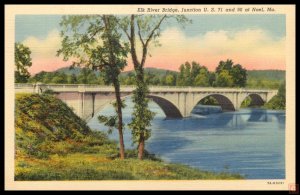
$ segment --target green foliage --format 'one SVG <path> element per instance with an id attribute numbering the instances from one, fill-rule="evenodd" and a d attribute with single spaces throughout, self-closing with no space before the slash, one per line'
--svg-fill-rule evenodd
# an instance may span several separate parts
<path id="1" fill-rule="evenodd" d="M 69 60 L 71 57 L 74 58 L 73 63 L 74 66 L 80 66 L 84 65 L 95 70 L 101 70 L 103 74 L 105 84 L 112 84 L 126 64 L 127 54 L 129 50 L 128 44 L 120 42 L 121 35 L 118 31 L 117 24 L 118 26 L 118 20 L 115 16 L 109 15 L 103 15 L 77 16 L 73 15 L 71 16 L 64 16 L 61 22 L 62 29 L 61 34 L 63 38 L 62 44 L 62 48 L 58 50 L 58 55 L 63 55 L 65 60 Z M 83 75 L 83 83 L 85 83 L 86 75 Z"/>
<path id="2" fill-rule="evenodd" d="M 170 86 L 174 86 L 176 83 L 176 76 L 173 74 L 167 74 L 165 77 L 165 85 Z"/>
<path id="3" fill-rule="evenodd" d="M 220 180 L 229 179 L 243 179 L 243 177 L 237 174 L 231 174 L 227 172 L 216 173 L 200 170 L 183 165 L 175 164 L 168 164 L 158 161 L 146 160 L 140 161 L 132 158 L 124 160 L 114 159 L 110 159 L 101 155 L 93 154 L 74 153 L 64 156 L 52 155 L 47 159 L 21 159 L 16 162 L 15 180 L 20 181 L 60 180 L 168 180 L 190 180 L 201 179 L 205 180 L 212 179 Z"/>
<path id="4" fill-rule="evenodd" d="M 199 104 L 206 105 L 219 105 L 219 103 L 214 97 L 210 96 L 203 98 L 199 103 Z"/>
<path id="5" fill-rule="evenodd" d="M 31 52 L 30 49 L 26 46 L 20 43 L 15 43 L 15 69 L 16 67 L 15 74 L 15 82 L 18 83 L 25 83 L 27 82 L 29 77 L 30 77 L 30 74 L 27 69 L 29 68 L 27 67 L 31 67 L 32 64 L 30 54 L 31 56 Z"/>
<path id="6" fill-rule="evenodd" d="M 285 79 L 285 71 L 283 70 L 248 70 L 247 72 L 248 76 L 246 88 L 266 89 L 278 89 L 280 85 Z"/>
<path id="7" fill-rule="evenodd" d="M 247 77 L 246 88 L 267 89 L 279 89 L 280 83 L 284 81 L 285 75 L 285 71 L 273 70 L 247 70 Z M 172 86 L 183 85 L 178 81 L 180 73 L 178 72 L 160 69 L 150 68 L 146 68 L 144 73 L 145 77 L 145 82 L 149 85 Z M 195 79 L 194 84 L 196 86 L 210 87 L 217 86 L 215 82 L 216 80 L 216 73 L 208 71 L 205 75 L 204 73 L 204 69 L 206 73 L 206 68 L 200 70 L 201 76 L 197 75 Z M 67 78 L 67 83 L 72 84 L 83 84 L 82 82 L 78 82 L 78 76 L 83 69 L 75 68 L 75 71 L 71 70 L 68 68 L 63 68 L 58 72 L 63 72 Z M 50 72 L 41 72 L 30 78 L 28 82 L 33 82 L 51 83 L 54 73 Z M 126 72 L 122 72 L 119 77 L 121 85 L 135 85 L 135 74 L 131 71 Z M 93 71 L 96 76 L 98 84 L 104 84 L 103 75 Z M 87 84 L 91 84 L 95 82 L 94 80 L 87 80 Z M 70 81 L 70 75 L 74 75 L 71 77 L 77 77 Z M 175 83 L 169 81 L 174 79 L 175 79 Z M 165 81 L 168 76 L 168 82 Z M 207 76 L 208 78 L 208 85 L 207 82 Z M 172 79 L 169 77 L 173 77 Z"/>
<path id="8" fill-rule="evenodd" d="M 247 71 L 248 79 L 266 80 L 278 81 L 278 80 L 282 82 L 285 78 L 285 70 L 249 70 Z"/>
<path id="9" fill-rule="evenodd" d="M 75 74 L 70 74 L 72 75 L 68 75 L 67 78 L 67 83 L 70 84 L 77 84 L 78 83 L 77 78 Z"/>
<path id="10" fill-rule="evenodd" d="M 216 68 L 216 74 L 220 74 L 222 70 L 225 70 L 230 71 L 232 69 L 233 65 L 234 64 L 232 60 L 227 59 L 226 61 L 220 61 L 217 67 Z"/>
<path id="11" fill-rule="evenodd" d="M 179 69 L 180 70 L 179 74 L 177 78 L 177 85 L 180 86 L 203 86 L 203 87 L 211 85 L 209 83 L 210 74 L 211 74 L 205 66 L 202 66 L 198 63 L 193 61 L 192 63 L 186 62 L 186 63 L 181 65 Z"/>
<path id="12" fill-rule="evenodd" d="M 221 70 L 217 75 L 216 77 L 215 86 L 222 87 L 233 87 L 234 83 L 233 78 L 230 74 L 228 70 Z"/>
<path id="13" fill-rule="evenodd" d="M 216 80 L 214 84 L 214 86 L 219 87 L 244 87 L 246 86 L 247 78 L 247 70 L 245 69 L 239 64 L 234 65 L 233 61 L 228 59 L 225 61 L 220 61 L 218 66 L 217 67 L 215 72 L 216 74 Z"/>
<path id="14" fill-rule="evenodd" d="M 249 96 L 245 98 L 241 104 L 241 108 L 245 108 L 249 107 L 252 103 L 252 100 L 250 96 Z"/>
<path id="15" fill-rule="evenodd" d="M 179 23 L 183 24 L 189 21 L 184 15 L 136 15 L 132 14 L 131 16 L 126 16 L 121 18 L 118 23 L 120 28 L 122 29 L 130 44 L 130 51 L 134 67 L 136 79 L 136 88 L 133 93 L 133 101 L 135 104 L 134 108 L 132 122 L 128 125 L 132 130 L 133 138 L 133 142 L 139 142 L 138 147 L 139 155 L 138 153 L 138 158 L 142 160 L 143 156 L 145 142 L 150 136 L 150 129 L 148 129 L 150 123 L 154 116 L 154 113 L 151 112 L 148 107 L 148 100 L 146 97 L 149 92 L 147 85 L 145 81 L 144 68 L 147 56 L 148 55 L 152 56 L 148 52 L 150 44 L 154 44 L 154 46 L 160 46 L 158 40 L 160 36 L 161 27 L 162 23 L 171 18 L 175 18 Z M 138 59 L 136 39 L 137 35 L 141 46 L 142 55 L 140 60 Z M 131 30 L 128 32 L 129 28 Z"/>
<path id="16" fill-rule="evenodd" d="M 102 123 L 109 128 L 108 131 L 109 134 L 111 134 L 113 130 L 113 128 L 117 128 L 118 127 L 117 124 L 118 126 L 117 120 L 117 116 L 107 116 L 102 115 L 98 116 L 98 119 L 100 123 Z"/>
<path id="17" fill-rule="evenodd" d="M 51 95 L 54 95 L 58 93 L 50 89 L 47 89 L 42 92 L 45 96 L 45 94 Z"/>
<path id="18" fill-rule="evenodd" d="M 63 73 L 57 73 L 59 72 L 55 73 L 53 77 L 50 82 L 52 83 L 61 84 L 67 83 L 67 76 Z"/>
<path id="19" fill-rule="evenodd" d="M 197 86 L 206 87 L 210 86 L 209 79 L 209 73 L 207 69 L 203 68 L 202 68 L 199 73 L 195 78 L 194 85 Z"/>
<path id="20" fill-rule="evenodd" d="M 107 139 L 101 132 L 92 132 L 84 121 L 83 121 L 64 103 L 53 96 L 45 93 L 41 95 L 35 94 L 20 94 L 16 96 L 15 118 L 16 138 L 16 150 L 22 153 L 37 157 L 44 158 L 51 154 L 65 154 L 76 149 L 80 150 L 85 147 L 85 144 L 92 146 L 107 143 Z"/>
<path id="21" fill-rule="evenodd" d="M 277 95 L 276 95 L 268 102 L 264 105 L 265 108 L 270 109 L 282 110 L 286 109 L 286 85 L 285 81 L 281 83 L 279 88 L 278 91 Z"/>
<path id="22" fill-rule="evenodd" d="M 104 122 L 111 129 L 114 127 L 118 127 L 120 144 L 120 152 L 121 158 L 124 158 L 124 148 L 122 128 L 123 127 L 122 118 L 122 103 L 120 97 L 120 87 L 119 76 L 121 72 L 127 64 L 127 55 L 129 51 L 129 45 L 126 43 L 121 41 L 121 34 L 119 31 L 119 19 L 112 15 L 92 15 L 88 16 L 64 16 L 61 23 L 62 30 L 60 35 L 63 37 L 62 48 L 58 50 L 57 55 L 63 54 L 64 60 L 68 60 L 71 58 L 75 58 L 73 65 L 81 66 L 82 65 L 102 72 L 104 84 L 113 85 L 115 90 L 117 109 L 116 108 L 117 117 L 112 117 L 108 118 L 103 116 L 99 118 L 100 122 Z M 89 79 L 95 82 L 90 84 L 97 83 L 96 75 L 84 68 L 83 71 L 79 76 L 78 81 L 86 84 Z"/>
<path id="23" fill-rule="evenodd" d="M 117 113 L 118 113 L 117 103 L 116 101 L 112 103 L 113 107 L 115 108 L 115 112 L 116 114 L 112 116 L 108 116 L 100 115 L 98 117 L 98 121 L 108 127 L 108 133 L 111 134 L 113 130 L 118 128 L 118 119 L 119 121 L 118 117 Z M 122 109 L 126 107 L 125 100 L 121 100 L 121 107 Z M 124 126 L 124 124 L 122 123 L 123 125 L 121 126 Z"/>
<path id="24" fill-rule="evenodd" d="M 278 89 L 282 80 L 274 80 L 260 79 L 256 79 L 252 78 L 247 81 L 247 86 L 245 87 L 249 88 L 264 89 Z"/>
<path id="25" fill-rule="evenodd" d="M 263 88 L 274 89 L 278 89 L 280 85 L 285 79 L 285 71 L 281 70 L 248 70 L 247 72 L 248 76 L 246 88 Z"/>
<path id="26" fill-rule="evenodd" d="M 230 75 L 232 76 L 233 80 L 233 86 L 236 87 L 244 87 L 246 86 L 247 78 L 247 70 L 243 68 L 240 64 L 235 64 L 237 65 L 234 65 L 230 71 Z"/>
<path id="27" fill-rule="evenodd" d="M 137 82 L 137 88 L 133 91 L 132 100 L 134 104 L 134 106 L 132 116 L 132 121 L 128 124 L 129 127 L 132 131 L 132 135 L 133 143 L 135 143 L 139 142 L 141 135 L 146 141 L 151 135 L 151 131 L 149 128 L 151 125 L 151 121 L 154 117 L 155 113 L 151 111 L 148 107 L 149 99 L 145 97 L 149 94 L 149 90 L 146 84 L 144 83 L 139 82 L 138 84 Z"/>
<path id="28" fill-rule="evenodd" d="M 233 61 L 232 60 L 228 60 L 226 61 L 220 61 L 218 66 L 216 69 L 216 79 L 215 86 L 222 87 L 244 87 L 246 83 L 247 78 L 247 74 L 245 69 L 240 65 L 238 64 L 234 65 Z"/>
<path id="29" fill-rule="evenodd" d="M 68 74 L 68 72 L 64 70 L 65 71 L 60 71 L 60 70 L 52 72 L 47 72 L 43 71 L 35 75 L 28 80 L 28 82 L 33 83 L 39 82 L 47 84 L 104 84 L 103 72 L 102 74 L 96 74 L 96 72 L 88 68 L 84 67 L 84 68 L 77 69 L 78 73 L 76 74 L 74 73 Z"/>

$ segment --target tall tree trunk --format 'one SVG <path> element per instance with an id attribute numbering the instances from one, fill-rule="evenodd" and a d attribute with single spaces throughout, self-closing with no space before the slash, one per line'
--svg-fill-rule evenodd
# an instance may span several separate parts
<path id="1" fill-rule="evenodd" d="M 138 159 L 142 160 L 143 159 L 145 144 L 145 140 L 143 135 L 141 134 L 140 136 L 138 148 Z"/>
<path id="2" fill-rule="evenodd" d="M 118 75 L 115 76 L 113 83 L 115 90 L 116 101 L 118 120 L 118 130 L 119 134 L 120 154 L 120 158 L 123 159 L 125 158 L 125 154 L 123 134 L 123 129 L 122 110 L 122 103 L 120 95 L 120 84 L 118 79 Z M 109 48 L 110 58 L 109 60 L 110 62 L 113 66 L 117 66 L 116 62 L 116 58 L 114 54 L 113 48 L 113 44 L 111 34 L 109 33 L 110 31 L 110 17 L 104 15 L 103 17 L 103 21 L 105 25 L 106 30 L 108 33 Z"/>
<path id="3" fill-rule="evenodd" d="M 123 135 L 123 128 L 122 111 L 122 103 L 120 95 L 120 86 L 118 81 L 115 81 L 114 84 L 116 100 L 117 109 L 118 121 L 118 130 L 119 134 L 120 154 L 120 158 L 123 159 L 125 158 L 125 151 Z"/>
<path id="4" fill-rule="evenodd" d="M 138 89 L 144 87 L 145 87 L 144 78 L 144 72 L 142 67 L 140 66 L 135 70 L 137 74 L 136 76 L 137 78 L 137 83 L 140 83 L 137 86 L 137 90 L 139 91 L 143 91 L 142 89 Z M 145 144 L 145 140 L 144 135 L 145 134 L 141 133 L 139 138 L 138 151 L 138 159 L 142 160 L 143 159 Z M 147 94 L 143 94 L 141 98 L 145 99 Z"/>
<path id="5" fill-rule="evenodd" d="M 130 38 L 131 52 L 132 60 L 134 65 L 134 69 L 136 73 L 136 79 L 137 91 L 143 91 L 142 88 L 145 87 L 144 78 L 144 71 L 143 67 L 147 53 L 147 47 L 143 46 L 143 54 L 142 63 L 139 62 L 136 51 L 135 32 L 135 16 L 133 15 L 131 15 L 130 30 Z M 145 139 L 143 134 L 141 133 L 139 138 L 138 149 L 138 159 L 142 160 L 143 158 L 144 151 L 145 145 Z M 142 97 L 140 97 L 144 99 L 146 98 L 146 94 L 142 94 Z"/>

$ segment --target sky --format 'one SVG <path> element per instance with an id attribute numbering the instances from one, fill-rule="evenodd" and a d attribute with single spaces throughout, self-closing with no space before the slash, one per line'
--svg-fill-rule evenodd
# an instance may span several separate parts
<path id="1" fill-rule="evenodd" d="M 248 70 L 255 69 L 276 69 L 285 70 L 285 40 L 286 36 L 285 27 L 285 15 L 186 15 L 193 22 L 183 27 L 172 21 L 163 23 L 161 33 L 160 42 L 162 46 L 158 47 L 150 46 L 149 53 L 152 55 L 147 57 L 146 63 L 145 67 L 151 67 L 160 68 L 178 71 L 180 65 L 188 61 L 190 62 L 195 61 L 205 66 L 214 71 L 220 60 L 232 59 L 234 63 L 240 64 Z M 32 65 L 29 69 L 30 74 L 35 74 L 41 71 L 53 71 L 62 67 L 70 66 L 71 62 L 62 61 L 62 57 L 56 57 L 56 51 L 60 48 L 61 42 L 60 31 L 61 29 L 59 23 L 61 19 L 61 15 L 17 15 L 15 19 L 15 40 L 24 44 L 29 47 L 32 52 Z M 129 58 L 127 66 L 125 70 L 129 70 L 133 69 L 131 58 Z"/>

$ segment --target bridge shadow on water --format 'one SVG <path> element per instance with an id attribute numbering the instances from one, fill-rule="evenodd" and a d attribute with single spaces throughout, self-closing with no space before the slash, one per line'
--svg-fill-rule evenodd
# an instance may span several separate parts
<path id="1" fill-rule="evenodd" d="M 227 134 L 233 131 L 239 133 L 248 127 L 256 123 L 266 123 L 274 121 L 275 119 L 283 121 L 285 117 L 280 113 L 275 112 L 270 114 L 269 111 L 261 109 L 242 109 L 239 111 L 224 112 L 204 115 L 194 115 L 190 117 L 178 119 L 170 118 L 166 118 L 166 116 L 160 107 L 156 104 L 152 102 L 149 108 L 157 114 L 152 122 L 151 130 L 152 128 L 152 134 L 146 145 L 146 149 L 154 153 L 161 155 L 171 153 L 190 144 L 193 144 L 193 140 L 188 137 L 190 135 L 195 135 L 201 137 L 202 133 L 207 134 L 210 132 L 218 132 L 219 135 L 223 134 Z M 89 123 L 90 127 L 104 131 L 108 128 L 98 123 L 97 117 L 99 114 L 110 115 L 114 114 L 114 107 L 110 106 L 95 115 Z M 128 100 L 125 101 L 127 107 L 124 109 L 123 114 L 124 123 L 127 124 L 131 121 L 133 104 Z M 136 146 L 131 145 L 131 131 L 125 125 L 124 138 L 126 148 L 135 148 Z M 118 134 L 116 130 L 109 136 L 113 139 L 118 140 Z"/>
<path id="2" fill-rule="evenodd" d="M 193 145 L 201 144 L 207 136 L 216 136 L 216 138 L 220 136 L 228 137 L 243 136 L 257 136 L 257 127 L 262 125 L 266 128 L 273 123 L 279 124 L 278 129 L 284 129 L 284 123 L 285 117 L 283 112 L 276 112 L 260 109 L 241 109 L 240 111 L 219 113 L 215 114 L 210 114 L 203 116 L 196 116 L 179 119 L 172 119 L 161 116 L 155 118 L 152 124 L 152 135 L 148 142 L 147 141 L 146 149 L 161 156 L 169 156 L 179 151 L 183 148 L 189 148 Z"/>

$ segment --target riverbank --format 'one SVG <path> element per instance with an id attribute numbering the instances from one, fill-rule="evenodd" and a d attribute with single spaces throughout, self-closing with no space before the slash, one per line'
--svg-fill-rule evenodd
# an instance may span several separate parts
<path id="1" fill-rule="evenodd" d="M 15 172 L 15 180 L 117 180 L 138 180 L 183 179 L 242 179 L 242 176 L 225 172 L 217 173 L 200 170 L 183 165 L 166 163 L 156 158 L 152 155 L 147 155 L 144 161 L 137 160 L 135 152 L 130 150 L 126 151 L 127 159 L 121 161 L 118 157 L 118 150 L 116 142 L 109 140 L 104 133 L 92 131 L 86 124 L 86 123 L 76 116 L 70 108 L 64 103 L 51 95 L 25 94 L 16 94 L 15 124 L 16 139 Z"/>

